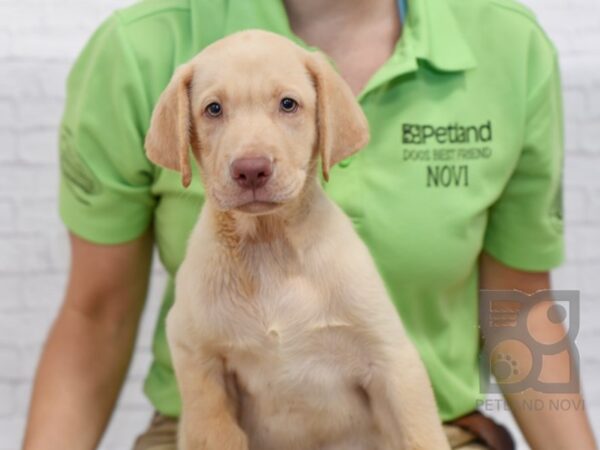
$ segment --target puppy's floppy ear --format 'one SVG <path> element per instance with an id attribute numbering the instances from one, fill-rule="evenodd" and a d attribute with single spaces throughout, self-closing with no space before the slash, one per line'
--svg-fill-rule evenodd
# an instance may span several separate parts
<path id="1" fill-rule="evenodd" d="M 349 86 L 333 68 L 326 58 L 322 54 L 318 53 L 310 53 L 307 59 L 307 68 L 312 77 L 316 88 L 317 98 L 317 118 L 318 148 L 322 161 L 323 178 L 327 181 L 329 177 L 329 169 L 338 162 L 355 153 L 369 142 L 369 132 L 367 119 L 357 102 Z"/>
<path id="2" fill-rule="evenodd" d="M 182 184 L 186 187 L 191 183 L 191 170 L 189 160 L 189 148 L 191 140 L 193 122 L 191 116 L 190 87 L 193 76 L 193 65 L 189 63 L 178 68 L 175 72 L 168 85 L 159 98 L 152 115 L 150 127 L 145 139 L 146 154 L 151 161 L 158 165 L 174 170 L 180 171 L 182 176 Z"/>

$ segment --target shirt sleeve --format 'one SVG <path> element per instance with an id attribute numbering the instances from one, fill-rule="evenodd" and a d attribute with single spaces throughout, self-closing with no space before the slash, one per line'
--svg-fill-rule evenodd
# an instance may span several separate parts
<path id="1" fill-rule="evenodd" d="M 66 106 L 60 127 L 60 170 L 59 213 L 66 226 L 74 233 L 95 243 L 110 244 L 123 242 L 136 238 L 147 229 L 152 219 L 155 201 L 151 191 L 153 167 L 145 155 L 143 141 L 150 114 L 150 109 L 142 84 L 142 79 L 132 52 L 125 40 L 118 16 L 114 14 L 99 27 L 78 57 L 68 77 Z"/>
<path id="2" fill-rule="evenodd" d="M 546 271 L 559 265 L 564 257 L 564 246 L 562 204 L 562 180 L 564 147 L 563 138 L 563 118 L 560 74 L 556 50 L 549 42 L 545 41 L 532 49 L 527 75 L 528 84 L 525 116 L 526 120 L 522 149 L 513 173 L 500 197 L 490 209 L 483 249 L 508 266 L 527 271 Z"/>

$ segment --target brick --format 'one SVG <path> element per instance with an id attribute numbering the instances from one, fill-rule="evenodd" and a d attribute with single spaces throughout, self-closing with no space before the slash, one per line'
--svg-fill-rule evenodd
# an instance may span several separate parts
<path id="1" fill-rule="evenodd" d="M 581 142 L 580 147 L 581 151 L 590 153 L 594 153 L 600 156 L 600 125 L 597 120 L 595 121 L 589 121 L 582 123 L 579 127 L 581 134 Z"/>
<path id="2" fill-rule="evenodd" d="M 42 271 L 50 269 L 49 243 L 39 237 L 0 237 L 0 272 L 11 273 L 22 273 L 34 271 Z"/>
<path id="3" fill-rule="evenodd" d="M 598 326 L 598 316 L 600 308 L 600 295 L 592 293 L 583 288 L 582 287 L 580 297 L 580 329 L 576 341 L 578 347 L 585 348 L 590 345 L 593 345 L 595 337 L 600 334 L 600 330 Z M 595 356 L 595 352 L 583 355 L 588 359 L 593 359 Z"/>
<path id="4" fill-rule="evenodd" d="M 566 264 L 552 271 L 551 276 L 552 281 L 551 284 L 553 289 L 572 290 L 577 290 L 581 289 L 580 274 L 580 268 L 579 268 L 573 264 Z"/>
<path id="5" fill-rule="evenodd" d="M 65 228 L 61 226 L 61 228 L 49 234 L 50 238 L 50 264 L 53 271 L 66 271 L 70 265 L 70 246 L 67 232 Z"/>
<path id="6" fill-rule="evenodd" d="M 594 405 L 600 406 L 600 384 L 592 382 L 594 379 L 598 379 L 600 375 L 600 360 L 593 360 L 583 359 L 581 366 L 582 383 L 583 391 L 586 397 L 587 402 L 587 406 Z M 596 409 L 600 409 L 600 408 L 593 408 Z"/>
<path id="7" fill-rule="evenodd" d="M 24 61 L 20 59 L 10 59 L 0 65 L 0 97 L 5 98 L 21 99 L 26 98 L 41 103 L 49 100 L 58 100 L 62 103 L 64 99 L 64 91 L 67 75 L 72 65 L 72 61 L 52 61 L 36 59 L 28 59 Z"/>
<path id="8" fill-rule="evenodd" d="M 138 349 L 148 350 L 150 347 L 154 333 L 156 325 L 156 320 L 152 320 L 148 318 L 144 318 L 143 322 L 141 323 L 140 328 L 138 332 Z M 152 310 L 153 313 L 158 311 L 159 305 L 157 304 L 150 304 L 146 306 L 146 310 Z"/>
<path id="9" fill-rule="evenodd" d="M 22 437 L 25 426 L 25 418 L 22 416 L 12 416 L 10 417 L 0 417 L 0 449 L 13 450 L 21 448 Z"/>
<path id="10" fill-rule="evenodd" d="M 62 115 L 64 107 L 64 102 L 55 100 L 49 100 L 42 102 L 36 99 L 24 99 L 17 104 L 17 113 L 22 129 L 29 130 L 41 127 L 55 129 L 59 125 Z"/>
<path id="11" fill-rule="evenodd" d="M 578 120 L 586 118 L 586 112 L 587 104 L 584 89 L 569 88 L 571 89 L 563 89 L 563 104 L 565 117 L 568 117 L 572 120 Z"/>
<path id="12" fill-rule="evenodd" d="M 38 130 L 33 130 L 23 133 L 19 141 L 18 150 L 18 156 L 20 160 L 27 163 L 58 164 L 58 131 L 55 127 L 54 129 Z"/>
<path id="13" fill-rule="evenodd" d="M 143 392 L 143 385 L 142 380 L 127 380 L 122 389 L 118 402 L 118 406 L 122 410 L 128 410 L 147 411 L 150 406 L 149 400 L 145 396 Z"/>
<path id="14" fill-rule="evenodd" d="M 46 62 L 44 65 L 44 70 L 43 75 L 39 77 L 42 92 L 45 98 L 53 98 L 64 102 L 67 77 L 72 65 L 72 61 L 66 62 L 61 62 L 57 61 L 55 62 Z"/>
<path id="15" fill-rule="evenodd" d="M 22 199 L 18 202 L 16 218 L 16 228 L 22 233 L 29 233 L 33 232 L 47 234 L 53 232 L 57 232 L 64 229 L 58 213 L 58 207 L 56 198 L 31 198 L 27 197 Z"/>
<path id="16" fill-rule="evenodd" d="M 0 129 L 4 129 L 13 127 L 17 124 L 16 115 L 16 108 L 12 100 L 4 99 L 0 98 Z"/>
<path id="17" fill-rule="evenodd" d="M 564 125 L 564 142 L 567 158 L 572 154 L 580 152 L 581 146 L 581 135 L 579 130 L 580 126 L 579 122 L 575 121 L 567 121 Z"/>
<path id="18" fill-rule="evenodd" d="M 4 129 L 5 130 L 0 129 L 0 163 L 5 162 L 15 162 L 17 155 L 17 141 L 16 134 L 12 130 Z"/>
<path id="19" fill-rule="evenodd" d="M 568 266 L 579 260 L 579 254 L 578 235 L 572 231 L 576 225 L 570 224 L 566 224 L 564 233 L 565 249 L 565 264 Z"/>
<path id="20" fill-rule="evenodd" d="M 158 250 L 155 248 L 153 252 L 152 269 L 153 273 L 158 274 L 162 276 L 166 275 L 166 272 L 160 260 L 160 256 Z"/>
<path id="21" fill-rule="evenodd" d="M 58 306 L 61 305 L 64 298 L 66 288 L 67 276 L 65 272 L 53 274 L 43 274 L 30 278 L 27 283 L 24 283 L 21 292 L 22 302 L 25 307 L 32 311 L 38 311 L 43 310 L 48 312 L 53 315 L 57 313 Z"/>
<path id="22" fill-rule="evenodd" d="M 597 50 L 598 42 L 600 39 L 598 33 L 582 33 L 575 39 L 573 39 L 573 45 L 572 50 L 574 54 L 589 55 L 593 55 Z M 600 30 L 600 23 L 597 22 L 596 25 Z"/>
<path id="23" fill-rule="evenodd" d="M 0 402 L 0 417 L 6 417 L 12 415 L 16 410 L 16 399 L 13 385 L 8 383 L 0 382 L 0 399 L 3 399 Z"/>
<path id="24" fill-rule="evenodd" d="M 38 366 L 40 357 L 43 349 L 42 345 L 45 340 L 50 329 L 51 323 L 43 325 L 44 333 L 42 339 L 37 342 L 29 343 L 22 346 L 21 355 L 22 355 L 21 364 L 21 370 L 22 376 L 20 377 L 20 381 L 25 382 L 32 382 L 35 376 L 36 370 Z"/>
<path id="25" fill-rule="evenodd" d="M 563 89 L 586 89 L 591 86 L 596 76 L 593 71 L 597 68 L 597 64 L 592 57 L 591 59 L 585 55 L 575 54 L 571 54 L 561 57 L 561 78 Z"/>
<path id="26" fill-rule="evenodd" d="M 9 195 L 17 199 L 22 196 L 33 197 L 37 196 L 41 193 L 48 197 L 56 195 L 58 191 L 59 181 L 59 169 L 55 166 L 41 166 L 35 167 L 16 164 L 0 164 L 0 198 Z"/>
<path id="27" fill-rule="evenodd" d="M 2 292 L 2 296 L 0 296 L 0 314 L 4 314 L 10 312 L 19 311 L 24 309 L 23 298 L 22 300 L 21 289 L 23 283 L 23 279 L 21 275 L 12 275 L 0 274 L 0 292 Z"/>
<path id="28" fill-rule="evenodd" d="M 598 177 L 598 169 L 600 166 L 600 155 L 575 155 L 567 153 L 565 160 L 564 182 L 565 186 L 569 187 L 600 188 L 600 177 Z"/>
<path id="29" fill-rule="evenodd" d="M 534 7 L 535 13 L 539 22 L 545 30 L 552 32 L 552 38 L 554 42 L 558 38 L 568 36 L 572 30 L 572 29 L 568 21 L 563 21 L 567 9 L 564 4 L 549 8 L 546 3 L 543 7 Z M 529 1 L 524 3 L 530 3 Z"/>
<path id="30" fill-rule="evenodd" d="M 154 332 L 158 315 L 160 308 L 162 296 L 157 292 L 153 293 L 151 292 L 147 299 L 138 334 L 138 346 L 141 348 L 149 348 Z"/>
<path id="31" fill-rule="evenodd" d="M 13 37 L 11 33 L 2 29 L 0 32 L 0 59 L 8 58 L 12 53 L 12 43 Z"/>
<path id="32" fill-rule="evenodd" d="M 565 220 L 568 224 L 575 223 L 580 223 L 585 221 L 587 216 L 587 210 L 589 203 L 589 198 L 587 190 L 581 187 L 567 187 L 563 189 L 564 215 Z"/>
<path id="33" fill-rule="evenodd" d="M 599 320 L 600 318 L 600 263 L 588 263 L 580 265 L 579 269 L 581 278 L 581 290 L 587 294 L 596 296 L 596 302 L 598 303 L 597 316 Z M 600 322 L 597 326 L 598 332 L 600 332 Z"/>
<path id="34" fill-rule="evenodd" d="M 16 212 L 13 201 L 6 199 L 0 201 L 0 232 L 4 232 L 11 231 L 15 229 L 15 216 Z"/>
<path id="35" fill-rule="evenodd" d="M 13 382 L 18 380 L 21 375 L 21 361 L 18 349 L 11 347 L 0 346 L 0 383 Z"/>
<path id="36" fill-rule="evenodd" d="M 0 315 L 0 346 L 18 348 L 23 350 L 22 357 L 23 369 L 30 368 L 31 358 L 34 358 L 34 367 L 37 361 L 36 352 L 40 351 L 41 345 L 45 340 L 50 327 L 55 317 L 46 311 L 33 312 L 27 311 Z"/>
<path id="37" fill-rule="evenodd" d="M 107 1 L 105 5 L 94 5 L 89 2 L 84 3 L 78 2 L 71 2 L 68 6 L 63 2 L 45 2 L 44 8 L 46 12 L 43 19 L 44 28 L 51 30 L 71 30 L 78 33 L 84 41 L 114 9 Z M 90 10 L 95 11 L 95 14 L 90 14 Z M 124 2 L 120 3 L 119 8 Z"/>
<path id="38" fill-rule="evenodd" d="M 44 76 L 44 64 L 40 62 L 24 62 L 21 60 L 16 60 L 12 59 L 0 64 L 0 97 L 9 97 L 15 99 L 20 99 L 24 97 L 31 98 L 37 98 L 39 102 L 42 93 L 39 79 Z"/>
<path id="39" fill-rule="evenodd" d="M 580 329 L 578 337 L 576 340 L 577 345 L 581 352 L 581 356 L 588 361 L 596 361 L 600 362 L 600 356 L 597 351 L 600 340 L 600 330 L 598 330 L 598 314 L 600 310 L 599 302 L 600 298 L 600 294 L 587 294 L 582 291 L 581 298 L 581 312 Z"/>
<path id="40" fill-rule="evenodd" d="M 596 123 L 600 117 L 600 74 L 593 82 L 592 86 L 587 92 L 587 108 L 590 120 L 596 120 Z M 600 72 L 600 66 L 597 70 Z"/>
<path id="41" fill-rule="evenodd" d="M 12 2 L 10 3 L 0 3 L 0 16 L 3 29 L 13 32 L 22 32 L 27 31 L 34 32 L 39 30 L 42 23 L 42 15 L 38 14 L 32 14 L 32 11 L 28 8 L 23 7 L 22 2 Z"/>
<path id="42" fill-rule="evenodd" d="M 600 430 L 600 403 L 593 404 L 595 403 L 587 402 L 586 405 L 586 410 L 590 418 L 591 427 L 595 434 L 598 440 L 598 430 Z"/>
<path id="43" fill-rule="evenodd" d="M 600 188 L 596 188 L 591 191 L 590 197 L 590 201 L 588 205 L 587 215 L 589 220 L 593 223 L 600 224 Z"/>
<path id="44" fill-rule="evenodd" d="M 12 44 L 12 52 L 20 57 L 32 59 L 46 59 L 62 61 L 72 61 L 78 55 L 86 41 L 86 39 L 82 37 L 82 33 L 72 30 L 68 31 L 57 31 L 41 33 L 33 31 L 19 34 L 19 39 L 14 40 Z"/>
<path id="45" fill-rule="evenodd" d="M 150 365 L 152 361 L 152 355 L 148 348 L 148 345 L 144 346 L 138 346 L 131 362 L 128 374 L 128 379 L 133 382 L 134 381 L 139 381 L 143 380 L 146 376 L 148 372 Z"/>
<path id="46" fill-rule="evenodd" d="M 15 387 L 15 397 L 16 407 L 17 413 L 25 415 L 28 411 L 31 398 L 32 390 L 32 383 L 28 382 L 20 382 Z"/>
<path id="47" fill-rule="evenodd" d="M 573 236 L 576 246 L 577 246 L 575 254 L 575 261 L 588 263 L 593 262 L 600 262 L 600 237 L 600 233 L 597 226 L 589 225 L 577 225 L 571 227 L 571 236 Z"/>

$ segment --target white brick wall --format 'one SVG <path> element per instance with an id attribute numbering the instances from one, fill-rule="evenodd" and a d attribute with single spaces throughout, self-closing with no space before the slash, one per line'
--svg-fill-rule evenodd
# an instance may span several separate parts
<path id="1" fill-rule="evenodd" d="M 56 128 L 63 105 L 65 77 L 77 53 L 92 31 L 113 9 L 128 4 L 131 0 L 0 0 L 0 449 L 16 450 L 21 440 L 33 373 L 44 337 L 61 301 L 68 261 L 67 239 L 56 213 L 57 171 Z M 600 223 L 600 3 L 596 0 L 526 0 L 560 50 L 563 75 L 568 150 L 566 160 L 565 187 L 568 251 L 568 262 L 554 276 L 555 287 L 582 290 L 582 328 L 578 339 L 588 408 L 595 429 L 600 430 L 600 323 Z M 141 382 L 150 360 L 149 343 L 165 275 L 156 270 L 134 361 L 116 412 L 102 446 L 110 450 L 128 449 L 136 432 L 144 428 L 150 413 L 149 405 L 141 393 Z M 511 422 L 507 414 L 500 413 L 499 418 Z"/>

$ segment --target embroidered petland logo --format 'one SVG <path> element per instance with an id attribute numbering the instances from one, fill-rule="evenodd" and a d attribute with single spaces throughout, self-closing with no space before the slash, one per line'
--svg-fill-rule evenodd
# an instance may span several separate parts
<path id="1" fill-rule="evenodd" d="M 402 127 L 402 140 L 403 144 L 411 144 L 415 145 L 428 144 L 461 144 L 486 143 L 492 141 L 492 122 L 489 120 L 481 125 L 461 125 L 457 123 L 440 126 L 436 126 L 429 124 L 413 124 L 405 123 Z"/>
<path id="2" fill-rule="evenodd" d="M 574 342 L 579 329 L 579 292 L 566 290 L 546 290 L 530 295 L 514 290 L 481 290 L 480 295 L 480 330 L 483 343 L 480 356 L 480 383 L 481 393 L 493 394 L 500 393 L 519 393 L 529 389 L 544 393 L 579 393 L 579 354 Z M 549 408 L 555 407 L 550 403 Z"/>

